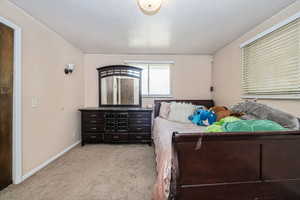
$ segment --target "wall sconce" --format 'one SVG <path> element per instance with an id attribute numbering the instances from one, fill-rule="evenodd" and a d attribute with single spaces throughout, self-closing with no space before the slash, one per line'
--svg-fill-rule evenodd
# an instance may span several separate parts
<path id="1" fill-rule="evenodd" d="M 75 64 L 67 64 L 65 69 L 64 70 L 65 74 L 69 74 L 70 73 L 71 74 L 75 69 Z"/>

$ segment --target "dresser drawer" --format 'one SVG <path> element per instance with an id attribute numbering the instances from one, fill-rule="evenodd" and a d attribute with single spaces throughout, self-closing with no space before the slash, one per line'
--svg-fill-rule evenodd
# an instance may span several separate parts
<path id="1" fill-rule="evenodd" d="M 116 119 L 116 121 L 118 124 L 123 123 L 129 124 L 128 123 L 128 118 L 120 118 Z"/>
<path id="2" fill-rule="evenodd" d="M 113 124 L 124 123 L 128 123 L 128 119 L 126 117 L 125 119 L 121 118 L 106 118 L 105 121 L 106 124 Z"/>
<path id="3" fill-rule="evenodd" d="M 113 125 L 106 125 L 106 128 L 105 126 L 104 131 L 108 133 L 111 132 L 115 132 L 117 130 L 117 126 Z"/>
<path id="4" fill-rule="evenodd" d="M 151 132 L 151 126 L 129 126 L 129 131 L 132 132 Z"/>
<path id="5" fill-rule="evenodd" d="M 129 130 L 128 126 L 118 126 L 116 131 L 119 132 L 124 133 L 129 131 Z"/>
<path id="6" fill-rule="evenodd" d="M 102 136 L 103 135 L 90 134 L 86 134 L 82 136 L 82 141 L 83 139 L 84 143 L 99 143 L 103 141 Z"/>
<path id="7" fill-rule="evenodd" d="M 115 119 L 117 115 L 117 113 L 113 112 L 105 112 L 104 114 L 104 118 L 107 119 Z"/>
<path id="8" fill-rule="evenodd" d="M 83 112 L 82 114 L 83 118 L 85 121 L 89 119 L 96 119 L 96 118 L 100 119 L 104 119 L 104 112 Z"/>
<path id="9" fill-rule="evenodd" d="M 105 122 L 104 118 L 99 119 L 97 118 L 92 119 L 94 118 L 85 118 L 83 121 L 84 124 L 87 125 L 93 125 L 98 124 L 96 125 L 101 125 L 105 124 Z"/>
<path id="10" fill-rule="evenodd" d="M 128 127 L 126 126 L 122 127 L 112 126 L 109 126 L 105 127 L 104 131 L 108 133 L 115 132 L 121 133 L 125 133 L 129 131 Z"/>
<path id="11" fill-rule="evenodd" d="M 149 133 L 146 133 L 142 134 L 129 134 L 129 139 L 135 141 L 141 141 L 145 140 L 147 141 L 151 140 L 151 135 Z"/>
<path id="12" fill-rule="evenodd" d="M 104 132 L 104 126 L 99 125 L 95 124 L 86 124 L 83 126 L 83 130 L 86 132 Z"/>
<path id="13" fill-rule="evenodd" d="M 129 117 L 130 119 L 135 118 L 150 118 L 151 120 L 151 112 L 129 112 Z"/>
<path id="14" fill-rule="evenodd" d="M 104 115 L 105 118 L 108 119 L 125 119 L 123 118 L 127 119 L 129 115 L 128 112 L 105 112 Z"/>
<path id="15" fill-rule="evenodd" d="M 104 141 L 111 142 L 119 142 L 126 141 L 128 140 L 128 136 L 127 132 L 126 134 L 121 134 L 113 133 L 111 134 L 104 134 Z"/>
<path id="16" fill-rule="evenodd" d="M 115 114 L 115 118 L 120 119 L 127 119 L 129 117 L 129 113 L 127 112 L 119 112 Z"/>
<path id="17" fill-rule="evenodd" d="M 130 126 L 131 125 L 150 125 L 151 123 L 151 118 L 130 118 L 128 122 Z"/>

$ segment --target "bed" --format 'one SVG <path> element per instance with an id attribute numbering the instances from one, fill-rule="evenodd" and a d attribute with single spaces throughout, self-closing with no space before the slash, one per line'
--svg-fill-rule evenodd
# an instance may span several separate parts
<path id="1" fill-rule="evenodd" d="M 153 137 L 155 148 L 157 168 L 157 178 L 154 191 L 154 200 L 168 200 L 172 199 L 181 200 L 196 200 L 200 199 L 207 200 L 296 200 L 300 200 L 300 131 L 261 132 L 217 133 L 205 133 L 203 127 L 198 127 L 191 124 L 183 124 L 169 121 L 158 117 L 161 102 L 169 102 L 175 100 L 155 100 L 155 114 Z M 177 100 L 175 101 L 192 103 L 196 105 L 203 105 L 210 109 L 214 104 L 212 100 Z"/>

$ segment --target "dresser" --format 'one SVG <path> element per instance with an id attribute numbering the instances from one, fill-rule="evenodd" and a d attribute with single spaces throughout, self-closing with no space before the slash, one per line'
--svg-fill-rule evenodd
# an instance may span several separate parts
<path id="1" fill-rule="evenodd" d="M 80 109 L 81 115 L 81 126 L 82 146 L 88 143 L 147 143 L 151 145 L 152 139 L 151 140 L 152 118 L 152 109 L 143 108 L 139 107 L 97 107 L 95 108 L 84 108 Z"/>

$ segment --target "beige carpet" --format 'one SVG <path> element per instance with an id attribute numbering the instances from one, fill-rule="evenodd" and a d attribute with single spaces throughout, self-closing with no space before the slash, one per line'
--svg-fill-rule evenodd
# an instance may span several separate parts
<path id="1" fill-rule="evenodd" d="M 153 148 L 146 145 L 87 145 L 83 147 L 78 146 L 57 160 L 52 163 L 42 170 L 19 185 L 12 185 L 0 192 L 0 199 L 3 200 L 150 200 L 155 178 L 155 165 Z"/>

